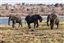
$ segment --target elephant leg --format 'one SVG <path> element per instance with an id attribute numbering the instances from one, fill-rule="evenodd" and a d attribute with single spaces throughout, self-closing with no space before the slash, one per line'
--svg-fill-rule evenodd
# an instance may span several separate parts
<path id="1" fill-rule="evenodd" d="M 51 29 L 52 30 L 54 26 L 54 24 L 52 23 L 50 23 Z"/>
<path id="2" fill-rule="evenodd" d="M 13 29 L 15 26 L 14 22 L 12 25 Z"/>
<path id="3" fill-rule="evenodd" d="M 12 25 L 13 29 L 15 27 L 15 23 L 16 22 L 12 21 L 13 24 Z"/>
<path id="4" fill-rule="evenodd" d="M 35 25 L 36 25 L 34 22 L 34 27 L 35 29 Z"/>
<path id="5" fill-rule="evenodd" d="M 51 31 L 53 28 L 53 24 L 51 24 Z"/>
<path id="6" fill-rule="evenodd" d="M 22 28 L 22 21 L 20 24 Z"/>
<path id="7" fill-rule="evenodd" d="M 47 22 L 47 26 L 49 26 L 48 20 Z"/>
<path id="8" fill-rule="evenodd" d="M 29 30 L 31 28 L 30 23 L 28 23 Z"/>
<path id="9" fill-rule="evenodd" d="M 59 23 L 55 24 L 57 25 L 57 29 L 58 29 Z"/>
<path id="10" fill-rule="evenodd" d="M 22 22 L 19 22 L 19 26 L 20 28 L 20 24 L 22 28 Z"/>
<path id="11" fill-rule="evenodd" d="M 34 28 L 36 28 L 37 22 L 34 22 Z"/>
<path id="12" fill-rule="evenodd" d="M 38 21 L 36 24 L 37 24 L 36 27 L 39 27 Z"/>

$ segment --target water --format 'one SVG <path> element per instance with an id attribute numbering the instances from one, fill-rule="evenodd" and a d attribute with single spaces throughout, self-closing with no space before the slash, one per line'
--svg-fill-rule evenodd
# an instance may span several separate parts
<path id="1" fill-rule="evenodd" d="M 0 24 L 8 24 L 8 17 L 0 17 Z M 64 16 L 59 16 L 60 21 L 64 21 Z M 43 20 L 43 21 L 47 19 L 47 16 L 42 16 Z M 22 18 L 22 23 L 25 23 L 26 22 L 24 18 Z"/>
<path id="2" fill-rule="evenodd" d="M 0 24 L 8 24 L 8 17 L 0 17 Z M 26 22 L 24 17 L 23 19 L 22 17 L 22 23 L 25 23 Z M 11 20 L 10 23 L 12 22 Z"/>
<path id="3" fill-rule="evenodd" d="M 8 19 L 0 19 L 0 24 L 8 24 Z"/>

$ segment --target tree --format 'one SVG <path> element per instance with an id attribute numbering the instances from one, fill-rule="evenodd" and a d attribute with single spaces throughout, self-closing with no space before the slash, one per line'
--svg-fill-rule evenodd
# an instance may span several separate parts
<path id="1" fill-rule="evenodd" d="M 60 4 L 61 7 L 64 7 L 62 6 L 64 5 Z"/>
<path id="2" fill-rule="evenodd" d="M 41 12 L 44 12 L 44 10 L 45 9 L 41 8 Z"/>
<path id="3" fill-rule="evenodd" d="M 58 7 L 59 4 L 57 3 L 53 6 Z"/>
<path id="4" fill-rule="evenodd" d="M 22 4 L 23 5 L 25 5 L 24 1 Z"/>
<path id="5" fill-rule="evenodd" d="M 7 4 L 5 9 L 8 10 L 8 7 Z"/>
<path id="6" fill-rule="evenodd" d="M 1 13 L 0 16 L 1 18 Z"/>
<path id="7" fill-rule="evenodd" d="M 28 11 L 29 11 L 28 7 L 27 10 Z"/>

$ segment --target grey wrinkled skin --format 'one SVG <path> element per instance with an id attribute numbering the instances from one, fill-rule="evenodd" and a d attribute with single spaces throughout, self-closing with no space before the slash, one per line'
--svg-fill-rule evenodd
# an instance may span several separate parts
<path id="1" fill-rule="evenodd" d="M 53 14 L 50 15 L 48 15 L 47 18 L 47 26 L 49 26 L 49 23 L 48 23 L 50 20 L 50 26 L 52 30 L 53 28 L 55 23 L 57 25 L 57 29 L 58 29 L 59 23 L 59 17 L 58 19 L 57 15 Z"/>

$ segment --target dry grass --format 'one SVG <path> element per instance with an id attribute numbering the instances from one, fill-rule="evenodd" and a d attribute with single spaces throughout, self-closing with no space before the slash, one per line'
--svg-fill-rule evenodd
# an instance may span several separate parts
<path id="1" fill-rule="evenodd" d="M 47 24 L 43 22 L 44 23 L 40 23 L 40 27 L 38 28 L 34 28 L 36 29 L 32 28 L 34 31 L 29 30 L 28 27 L 21 27 L 17 28 L 7 27 L 0 27 L 0 42 L 3 41 L 5 42 L 3 43 L 64 43 L 64 23 L 62 21 L 60 24 L 58 29 L 56 29 L 56 25 L 53 30 L 49 29 L 51 28 L 45 25 Z"/>

